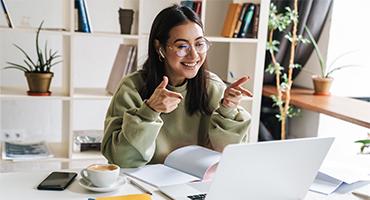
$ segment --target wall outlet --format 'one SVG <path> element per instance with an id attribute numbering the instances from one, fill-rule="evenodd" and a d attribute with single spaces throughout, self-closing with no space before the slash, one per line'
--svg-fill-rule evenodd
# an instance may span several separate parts
<path id="1" fill-rule="evenodd" d="M 20 141 L 24 139 L 26 131 L 23 129 L 3 129 L 1 132 L 0 136 L 0 140 L 3 141 Z"/>

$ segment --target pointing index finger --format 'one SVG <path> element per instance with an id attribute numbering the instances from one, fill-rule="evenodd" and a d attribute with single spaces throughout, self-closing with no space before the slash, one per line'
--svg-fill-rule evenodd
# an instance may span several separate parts
<path id="1" fill-rule="evenodd" d="M 242 77 L 236 81 L 229 85 L 231 86 L 228 87 L 233 88 L 237 87 L 241 85 L 249 80 L 249 76 L 244 76 Z"/>

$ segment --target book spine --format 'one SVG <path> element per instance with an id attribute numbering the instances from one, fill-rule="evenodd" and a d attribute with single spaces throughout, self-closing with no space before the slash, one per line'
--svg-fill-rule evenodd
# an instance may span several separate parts
<path id="1" fill-rule="evenodd" d="M 242 5 L 238 3 L 232 3 L 230 4 L 229 5 L 229 9 L 226 16 L 224 23 L 223 29 L 221 35 L 225 37 L 233 37 L 233 35 L 240 13 Z"/>
<path id="2" fill-rule="evenodd" d="M 75 1 L 76 5 L 76 6 L 79 12 L 79 16 L 81 27 L 80 31 L 85 32 L 89 32 L 89 29 L 87 19 L 85 8 L 83 2 L 83 0 L 77 0 Z"/>
<path id="3" fill-rule="evenodd" d="M 5 0 L 1 0 L 1 4 L 4 11 L 5 16 L 8 24 L 9 28 L 14 28 L 13 23 L 9 14 L 8 10 L 4 1 Z"/>
<path id="4" fill-rule="evenodd" d="M 246 38 L 247 36 L 248 31 L 251 27 L 252 20 L 255 8 L 255 6 L 254 4 L 250 4 L 248 7 L 246 14 L 245 14 L 241 28 L 238 34 L 238 37 L 241 38 Z"/>
<path id="5" fill-rule="evenodd" d="M 259 22 L 260 6 L 258 3 L 255 8 L 255 10 L 253 20 L 253 27 L 251 33 L 251 37 L 253 38 L 257 38 L 258 32 Z"/>
<path id="6" fill-rule="evenodd" d="M 88 6 L 86 0 L 83 0 L 84 8 L 87 21 L 87 24 L 89 32 L 92 33 L 91 22 L 91 18 L 90 18 Z"/>
<path id="7" fill-rule="evenodd" d="M 249 4 L 250 3 L 244 3 L 237 22 L 236 25 L 234 32 L 233 37 L 236 38 L 238 37 L 239 31 L 240 31 L 244 16 L 246 14 L 247 8 Z"/>
<path id="8" fill-rule="evenodd" d="M 201 12 L 202 2 L 200 1 L 199 1 L 195 2 L 195 4 L 196 8 L 195 6 L 195 12 L 197 13 L 200 18 L 201 16 Z"/>

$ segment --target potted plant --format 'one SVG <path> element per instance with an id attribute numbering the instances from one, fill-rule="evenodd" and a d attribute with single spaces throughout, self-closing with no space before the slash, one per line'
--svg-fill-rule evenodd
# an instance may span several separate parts
<path id="1" fill-rule="evenodd" d="M 27 92 L 28 95 L 35 96 L 48 96 L 52 93 L 49 91 L 51 80 L 53 76 L 53 72 L 50 71 L 52 66 L 53 66 L 63 61 L 57 61 L 55 60 L 61 56 L 56 52 L 58 51 L 53 52 L 52 50 L 47 48 L 47 42 L 45 42 L 44 52 L 40 49 L 39 44 L 39 35 L 43 24 L 43 20 L 37 30 L 36 37 L 36 47 L 37 57 L 35 61 L 31 59 L 29 55 L 20 47 L 14 43 L 13 45 L 18 49 L 25 55 L 26 59 L 24 59 L 24 64 L 18 64 L 11 62 L 7 62 L 8 66 L 3 69 L 16 69 L 24 72 L 26 77 L 29 89 Z"/>
<path id="2" fill-rule="evenodd" d="M 317 95 L 330 95 L 330 88 L 333 80 L 332 73 L 338 70 L 349 67 L 357 66 L 359 65 L 350 65 L 352 64 L 335 66 L 337 60 L 338 61 L 342 56 L 346 55 L 352 52 L 348 52 L 341 55 L 335 58 L 333 62 L 330 63 L 332 64 L 327 65 L 324 60 L 322 56 L 321 52 L 316 41 L 307 26 L 305 26 L 305 29 L 308 35 L 308 37 L 310 41 L 313 45 L 315 52 L 319 60 L 320 68 L 320 75 L 313 75 L 312 78 L 314 86 L 314 94 Z"/>

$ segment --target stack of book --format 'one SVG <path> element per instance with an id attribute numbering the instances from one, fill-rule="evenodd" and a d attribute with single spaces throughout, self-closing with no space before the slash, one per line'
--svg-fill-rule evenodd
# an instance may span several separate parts
<path id="1" fill-rule="evenodd" d="M 244 4 L 236 3 L 230 3 L 226 17 L 224 23 L 223 29 L 221 33 L 222 36 L 232 38 L 257 38 L 259 19 L 260 4 L 248 3 L 242 3 Z"/>
<path id="2" fill-rule="evenodd" d="M 107 83 L 106 90 L 109 94 L 114 94 L 116 90 L 117 90 L 121 79 L 126 75 L 134 71 L 136 71 L 136 56 L 137 48 L 135 45 L 121 44 L 116 55 L 114 63 L 110 73 L 110 75 Z"/>
<path id="3" fill-rule="evenodd" d="M 3 146 L 2 155 L 2 159 L 7 160 L 12 160 L 16 161 L 21 160 L 26 160 L 39 159 L 53 157 L 53 156 L 50 152 L 49 148 L 47 146 L 46 142 L 41 141 L 43 142 L 26 143 L 12 142 L 4 142 L 2 146 Z"/>

